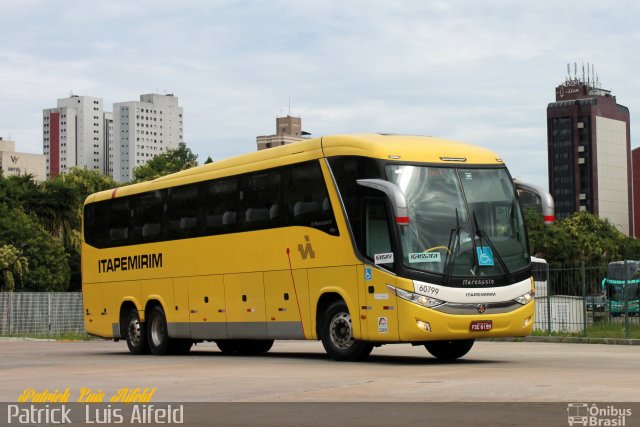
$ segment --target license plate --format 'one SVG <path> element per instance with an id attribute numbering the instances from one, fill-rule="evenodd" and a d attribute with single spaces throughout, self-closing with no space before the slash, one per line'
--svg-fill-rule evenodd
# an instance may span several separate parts
<path id="1" fill-rule="evenodd" d="M 470 331 L 490 331 L 492 328 L 492 320 L 479 320 L 477 321 L 471 321 L 470 326 Z"/>

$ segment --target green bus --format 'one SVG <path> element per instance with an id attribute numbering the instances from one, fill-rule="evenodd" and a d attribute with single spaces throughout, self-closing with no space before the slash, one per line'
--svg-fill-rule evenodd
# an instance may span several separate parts
<path id="1" fill-rule="evenodd" d="M 607 273 L 606 277 L 602 280 L 602 290 L 607 298 L 607 304 L 608 310 L 611 316 L 623 316 L 627 311 L 630 316 L 638 316 L 640 312 L 640 292 L 638 284 L 640 283 L 640 261 L 632 260 L 616 261 L 608 264 Z"/>

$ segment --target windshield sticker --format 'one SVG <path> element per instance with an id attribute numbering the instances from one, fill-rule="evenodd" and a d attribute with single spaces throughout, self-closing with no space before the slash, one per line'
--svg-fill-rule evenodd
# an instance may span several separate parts
<path id="1" fill-rule="evenodd" d="M 376 265 L 378 264 L 382 264 L 393 263 L 394 261 L 394 254 L 392 253 L 383 253 L 381 254 L 375 254 L 374 257 L 374 261 Z"/>
<path id="2" fill-rule="evenodd" d="M 494 266 L 494 258 L 491 247 L 477 247 L 476 250 L 477 254 L 478 262 L 480 266 Z"/>
<path id="3" fill-rule="evenodd" d="M 473 177 L 472 173 L 468 172 L 467 171 L 464 175 L 466 180 L 472 180 L 473 178 Z"/>
<path id="4" fill-rule="evenodd" d="M 441 262 L 441 254 L 438 252 L 421 252 L 417 253 L 409 253 L 408 258 L 409 263 L 426 263 Z"/>

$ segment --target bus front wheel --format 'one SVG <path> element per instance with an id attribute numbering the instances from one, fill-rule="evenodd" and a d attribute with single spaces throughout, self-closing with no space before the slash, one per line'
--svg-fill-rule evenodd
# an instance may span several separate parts
<path id="1" fill-rule="evenodd" d="M 454 340 L 434 341 L 426 343 L 425 347 L 429 353 L 438 359 L 443 360 L 454 360 L 464 356 L 468 353 L 476 340 L 470 339 L 468 340 Z"/>
<path id="2" fill-rule="evenodd" d="M 130 352 L 135 355 L 145 354 L 148 353 L 149 349 L 147 342 L 145 323 L 141 322 L 136 308 L 131 308 L 125 317 L 126 327 L 125 334 L 127 345 Z"/>
<path id="3" fill-rule="evenodd" d="M 338 300 L 329 305 L 322 318 L 320 334 L 323 345 L 328 355 L 335 360 L 342 361 L 357 361 L 366 358 L 371 352 L 373 348 L 372 344 L 365 342 L 356 340 L 353 334 L 352 320 L 347 306 L 344 301 Z"/>

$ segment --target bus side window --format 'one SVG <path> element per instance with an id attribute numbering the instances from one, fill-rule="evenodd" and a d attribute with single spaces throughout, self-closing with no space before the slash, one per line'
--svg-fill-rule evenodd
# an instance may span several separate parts
<path id="1" fill-rule="evenodd" d="M 130 198 L 122 198 L 107 202 L 108 204 L 108 247 L 122 246 L 131 244 L 129 229 L 129 224 L 131 216 L 131 213 L 129 201 Z"/>
<path id="2" fill-rule="evenodd" d="M 168 233 L 167 237 L 170 239 L 177 239 L 197 236 L 199 233 L 199 214 L 198 210 L 199 202 L 199 187 L 196 183 L 191 185 L 169 188 L 167 195 L 167 217 Z"/>
<path id="3" fill-rule="evenodd" d="M 237 216 L 238 208 L 238 191 L 237 178 L 226 178 L 204 183 L 202 194 L 203 194 L 205 235 L 211 235 L 228 233 L 236 231 Z"/>
<path id="4" fill-rule="evenodd" d="M 339 234 L 323 175 L 318 160 L 291 166 L 287 184 L 284 189 L 284 193 L 287 203 L 288 225 L 296 225 L 312 227 L 333 235 Z"/>
<path id="5" fill-rule="evenodd" d="M 164 237 L 163 219 L 165 211 L 164 201 L 166 190 L 157 190 L 150 192 L 144 193 L 133 196 L 133 201 L 131 221 L 132 227 L 132 244 L 156 242 L 162 240 Z"/>
<path id="6" fill-rule="evenodd" d="M 392 252 L 392 247 L 390 237 L 387 209 L 384 200 L 369 199 L 364 202 L 363 206 L 365 250 L 365 255 L 369 260 L 374 260 L 376 254 L 384 254 Z M 386 268 L 393 269 L 393 262 L 383 264 Z"/>
<path id="7" fill-rule="evenodd" d="M 280 207 L 282 194 L 281 187 L 281 169 L 272 169 L 246 176 L 244 181 L 240 211 L 242 212 L 241 218 L 244 230 L 254 230 L 277 227 L 281 224 Z"/>

